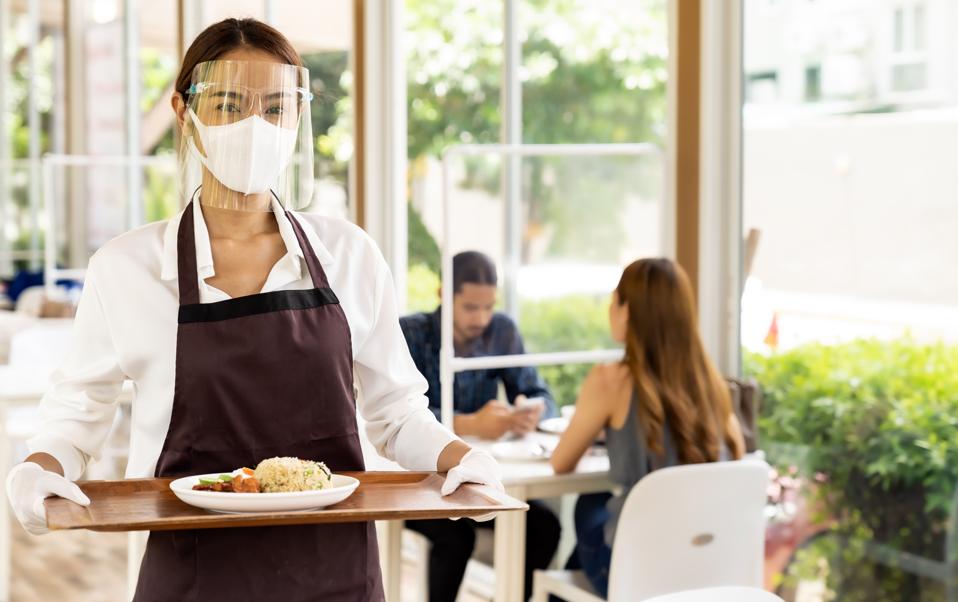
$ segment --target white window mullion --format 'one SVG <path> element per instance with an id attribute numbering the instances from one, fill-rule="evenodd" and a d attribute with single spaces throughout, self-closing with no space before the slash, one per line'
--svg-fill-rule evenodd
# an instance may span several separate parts
<path id="1" fill-rule="evenodd" d="M 699 278 L 699 312 L 701 333 L 707 349 L 724 374 L 733 375 L 740 373 L 740 313 L 742 282 L 741 144 L 742 68 L 742 0 L 730 0 L 722 3 L 702 0 L 701 88 Z"/>
<path id="2" fill-rule="evenodd" d="M 502 144 L 521 145 L 523 140 L 522 121 L 522 84 L 519 74 L 521 63 L 522 47 L 519 18 L 519 0 L 503 0 L 503 49 L 501 103 L 503 113 L 501 137 Z M 514 153 L 502 156 L 502 191 L 504 199 L 504 216 L 506 239 L 504 275 L 504 308 L 516 321 L 519 317 L 518 276 L 521 261 L 522 233 L 521 191 L 520 186 L 522 158 Z"/>
<path id="3" fill-rule="evenodd" d="M 9 176 L 12 172 L 10 146 L 10 140 L 7 130 L 7 121 L 6 117 L 8 98 L 8 61 L 4 49 L 0 45 L 0 116 L 5 117 L 0 120 L 0 277 L 12 276 L 13 263 L 11 258 L 8 254 L 11 249 L 5 228 L 10 219 L 8 212 L 8 188 Z M 0 39 L 5 39 L 10 33 L 10 0 L 0 0 Z M 0 582 L 0 597 L 6 599 L 5 583 Z M 0 554 L 4 554 L 4 549 L 0 545 Z M 6 562 L 5 558 L 0 558 L 0 563 Z"/>
<path id="4" fill-rule="evenodd" d="M 364 152 L 365 228 L 380 247 L 393 274 L 400 311 L 404 311 L 406 302 L 407 242 L 406 182 L 407 152 L 405 57 L 402 46 L 403 0 L 368 0 L 364 6 L 364 90 Z"/>

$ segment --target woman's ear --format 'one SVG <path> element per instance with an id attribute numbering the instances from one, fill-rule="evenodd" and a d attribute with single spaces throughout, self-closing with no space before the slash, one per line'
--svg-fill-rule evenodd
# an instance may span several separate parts
<path id="1" fill-rule="evenodd" d="M 183 97 L 179 92 L 175 92 L 171 98 L 171 102 L 177 121 L 179 129 L 182 130 L 185 119 L 187 106 Z"/>

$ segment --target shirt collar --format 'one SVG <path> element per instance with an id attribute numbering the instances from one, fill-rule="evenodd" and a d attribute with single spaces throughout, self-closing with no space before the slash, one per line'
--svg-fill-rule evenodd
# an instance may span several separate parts
<path id="1" fill-rule="evenodd" d="M 197 259 L 197 271 L 200 279 L 210 278 L 215 274 L 208 231 L 199 202 L 199 195 L 195 194 L 192 200 L 194 215 L 194 235 Z M 177 245 L 179 225 L 185 209 L 167 223 L 164 233 L 163 253 L 161 275 L 161 280 L 175 280 L 178 274 Z M 289 254 L 298 262 L 301 273 L 305 276 L 307 269 L 304 253 L 298 242 L 295 232 L 280 203 L 274 198 L 271 203 L 271 208 L 276 218 L 279 231 Z M 308 220 L 298 219 L 308 242 L 312 247 L 321 264 L 326 265 L 333 263 L 333 257 Z"/>

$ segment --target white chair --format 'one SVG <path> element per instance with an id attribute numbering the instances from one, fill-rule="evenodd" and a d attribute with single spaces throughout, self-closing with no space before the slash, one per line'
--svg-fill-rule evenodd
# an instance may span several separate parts
<path id="1" fill-rule="evenodd" d="M 617 529 L 610 570 L 608 602 L 635 602 L 674 592 L 707 587 L 727 586 L 762 587 L 763 570 L 766 490 L 768 482 L 768 465 L 760 461 L 744 461 L 688 465 L 658 470 L 643 478 L 631 491 L 624 505 Z M 582 571 L 537 571 L 534 580 L 534 602 L 546 602 L 550 593 L 572 602 L 598 602 L 603 599 L 596 595 Z"/>
<path id="2" fill-rule="evenodd" d="M 645 602 L 784 602 L 782 598 L 776 595 L 757 588 L 733 587 L 716 587 L 679 592 L 655 597 Z"/>

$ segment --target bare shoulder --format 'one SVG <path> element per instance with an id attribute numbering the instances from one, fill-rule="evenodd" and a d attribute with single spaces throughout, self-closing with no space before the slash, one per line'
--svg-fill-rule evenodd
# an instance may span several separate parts
<path id="1" fill-rule="evenodd" d="M 618 389 L 629 382 L 630 376 L 627 366 L 620 362 L 599 364 L 592 369 L 596 380 L 603 387 L 611 391 Z"/>
<path id="2" fill-rule="evenodd" d="M 630 375 L 627 367 L 620 363 L 601 364 L 595 365 L 588 374 L 584 388 L 588 393 L 590 397 L 594 397 L 608 403 L 614 402 L 622 391 L 630 385 Z"/>

